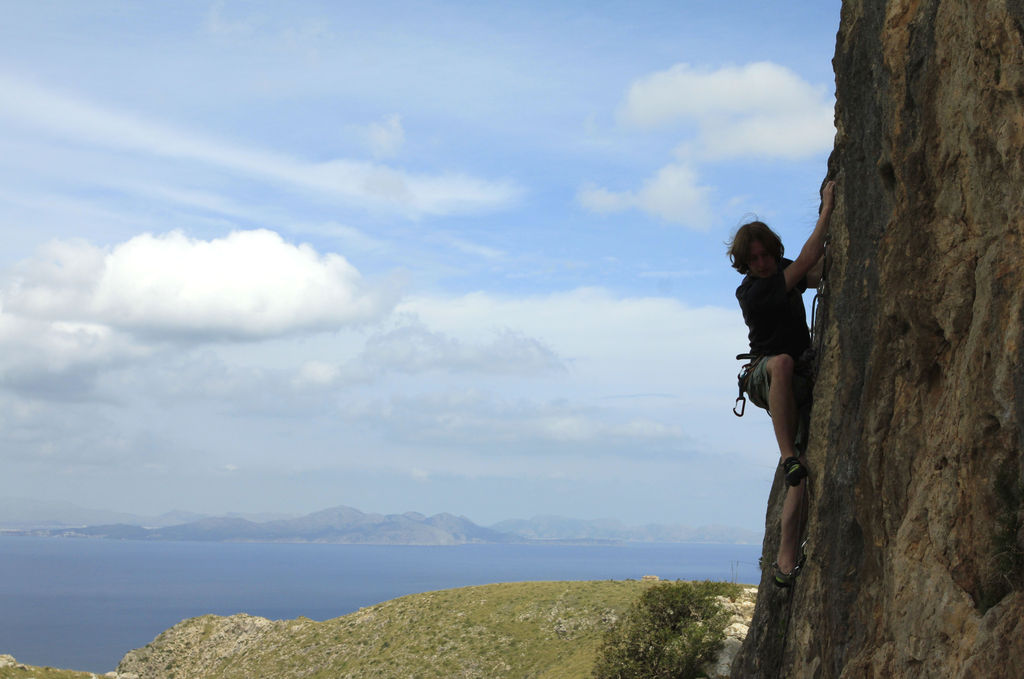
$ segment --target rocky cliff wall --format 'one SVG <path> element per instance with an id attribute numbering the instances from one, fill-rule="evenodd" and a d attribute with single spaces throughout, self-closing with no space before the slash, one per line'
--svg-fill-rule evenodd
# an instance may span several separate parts
<path id="1" fill-rule="evenodd" d="M 778 592 L 764 580 L 750 634 L 732 669 L 734 678 L 1024 677 L 1024 356 L 1024 20 L 1023 0 L 844 0 L 835 58 L 838 135 L 829 170 L 839 184 L 828 258 L 827 287 L 820 307 L 823 350 L 815 396 L 809 457 L 814 471 L 808 529 L 808 564 L 793 592 Z M 775 555 L 782 486 L 777 479 L 769 504 L 765 553 Z"/>

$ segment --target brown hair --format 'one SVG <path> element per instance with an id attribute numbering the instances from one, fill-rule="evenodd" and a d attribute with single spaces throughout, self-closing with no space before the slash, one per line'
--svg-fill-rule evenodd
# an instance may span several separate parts
<path id="1" fill-rule="evenodd" d="M 784 252 L 784 247 L 779 236 L 764 223 L 760 221 L 752 221 L 741 226 L 728 244 L 728 255 L 733 267 L 741 274 L 749 273 L 748 261 L 751 247 L 754 241 L 760 242 L 767 252 L 777 259 L 781 259 Z"/>

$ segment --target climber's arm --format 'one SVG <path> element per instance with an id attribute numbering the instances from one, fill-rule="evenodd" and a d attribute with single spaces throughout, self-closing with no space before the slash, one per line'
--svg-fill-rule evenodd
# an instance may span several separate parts
<path id="1" fill-rule="evenodd" d="M 814 230 L 804 245 L 799 255 L 795 261 L 783 270 L 787 291 L 792 290 L 812 269 L 822 258 L 824 251 L 824 244 L 834 203 L 834 195 L 835 181 L 828 181 L 822 191 L 822 208 Z"/>

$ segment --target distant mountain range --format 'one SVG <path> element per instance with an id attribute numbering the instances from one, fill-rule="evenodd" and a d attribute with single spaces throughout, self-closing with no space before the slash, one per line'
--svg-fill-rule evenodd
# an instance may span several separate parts
<path id="1" fill-rule="evenodd" d="M 19 497 L 0 497 L 0 529 L 77 527 L 91 525 L 123 523 L 136 526 L 159 527 L 176 525 L 211 517 L 206 514 L 178 510 L 165 513 L 158 516 L 145 516 L 129 513 L 83 507 L 68 501 L 53 501 Z M 228 513 L 228 518 L 241 518 L 258 522 L 294 517 L 298 515 L 264 513 L 259 514 Z"/>
<path id="2" fill-rule="evenodd" d="M 268 542 L 292 542 L 368 544 L 449 545 L 473 543 L 554 542 L 685 542 L 760 543 L 761 535 L 747 530 L 726 526 L 691 527 L 653 524 L 637 527 L 612 520 L 582 520 L 551 516 L 503 521 L 490 527 L 479 526 L 467 518 L 444 513 L 428 517 L 420 513 L 388 514 L 365 513 L 351 507 L 339 506 L 303 516 L 245 515 L 209 516 L 185 512 L 172 512 L 155 518 L 81 508 L 72 504 L 0 498 L 0 529 L 4 534 L 137 540 Z"/>

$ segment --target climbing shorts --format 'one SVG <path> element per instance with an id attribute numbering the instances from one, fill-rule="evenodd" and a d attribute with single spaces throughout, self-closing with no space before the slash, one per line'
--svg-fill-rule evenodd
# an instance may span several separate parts
<path id="1" fill-rule="evenodd" d="M 770 385 L 770 376 L 767 371 L 767 363 L 773 356 L 764 356 L 758 360 L 746 382 L 746 390 L 752 402 L 759 407 L 767 410 Z M 813 391 L 813 381 L 808 377 L 795 373 L 793 387 L 798 407 L 810 403 Z"/>
<path id="2" fill-rule="evenodd" d="M 793 375 L 793 387 L 799 413 L 795 445 L 802 454 L 805 450 L 809 425 L 810 406 L 813 394 L 813 382 L 811 378 L 798 372 Z M 767 371 L 767 364 L 771 356 L 764 356 L 757 361 L 746 382 L 745 389 L 751 402 L 768 411 L 768 406 L 770 383 L 770 376 Z"/>

